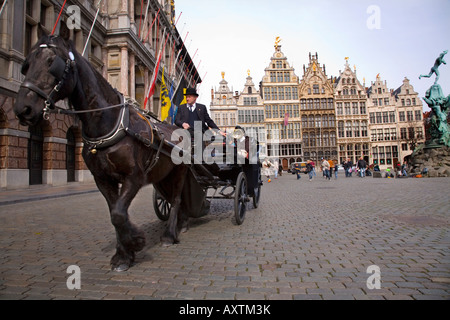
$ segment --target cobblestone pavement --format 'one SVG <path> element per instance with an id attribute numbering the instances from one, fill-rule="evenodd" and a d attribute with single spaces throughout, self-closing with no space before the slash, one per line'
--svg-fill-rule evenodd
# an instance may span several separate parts
<path id="1" fill-rule="evenodd" d="M 253 300 L 344 299 L 450 299 L 449 178 L 403 179 L 343 178 L 327 181 L 318 176 L 310 183 L 305 175 L 298 182 L 293 175 L 285 174 L 270 183 L 264 184 L 259 208 L 254 210 L 250 202 L 245 222 L 239 226 L 233 222 L 233 200 L 213 200 L 209 216 L 192 220 L 189 231 L 181 235 L 181 244 L 163 248 L 158 241 L 166 225 L 155 216 L 151 200 L 152 187 L 143 188 L 130 208 L 131 219 L 145 231 L 148 245 L 137 255 L 136 264 L 125 273 L 110 272 L 109 261 L 115 250 L 115 236 L 105 201 L 98 192 L 88 192 L 77 195 L 23 199 L 14 203 L 6 201 L 10 192 L 0 191 L 0 243 L 0 299 L 249 299 Z M 66 271 L 70 265 L 79 266 L 81 273 L 81 289 L 68 290 L 67 283 L 72 274 Z M 371 265 L 378 265 L 380 289 L 376 288 L 376 273 L 366 272 Z M 48 188 L 46 193 L 51 195 L 52 189 Z"/>

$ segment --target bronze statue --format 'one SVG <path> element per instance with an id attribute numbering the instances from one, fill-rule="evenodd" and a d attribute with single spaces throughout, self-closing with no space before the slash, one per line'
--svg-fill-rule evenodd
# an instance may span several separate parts
<path id="1" fill-rule="evenodd" d="M 431 124 L 429 131 L 431 139 L 424 144 L 429 147 L 433 148 L 441 146 L 446 146 L 450 147 L 450 132 L 448 122 L 448 116 L 450 109 L 450 95 L 446 97 L 444 96 L 442 88 L 437 82 L 439 79 L 439 73 L 438 69 L 441 64 L 447 64 L 443 59 L 448 50 L 444 50 L 436 60 L 434 65 L 428 75 L 419 75 L 419 80 L 423 77 L 430 78 L 434 72 L 436 75 L 436 79 L 433 85 L 428 89 L 424 98 L 422 99 L 425 101 L 432 111 L 430 120 Z"/>
<path id="2" fill-rule="evenodd" d="M 420 75 L 419 78 L 420 79 L 423 77 L 430 78 L 434 72 L 436 75 L 436 79 L 434 83 L 435 84 L 437 84 L 438 79 L 439 81 L 440 74 L 438 69 L 441 64 L 446 64 L 446 63 L 443 59 L 443 58 L 448 52 L 448 50 L 446 50 L 442 52 L 436 60 L 434 65 L 431 69 L 429 74 L 427 75 Z"/>

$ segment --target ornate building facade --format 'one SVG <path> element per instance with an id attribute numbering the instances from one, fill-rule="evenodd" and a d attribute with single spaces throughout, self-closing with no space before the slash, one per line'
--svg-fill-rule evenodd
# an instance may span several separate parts
<path id="1" fill-rule="evenodd" d="M 348 62 L 347 57 L 344 71 L 339 71 L 339 75 L 334 84 L 337 134 L 338 158 L 339 163 L 343 163 L 346 159 L 350 159 L 354 164 L 362 156 L 368 162 L 370 162 L 369 153 L 370 137 L 368 133 L 368 126 L 369 116 L 367 110 L 367 98 L 365 86 L 361 84 L 356 75 L 356 66 L 353 71 Z"/>
<path id="2" fill-rule="evenodd" d="M 327 77 L 325 66 L 321 67 L 318 58 L 318 54 L 312 55 L 310 52 L 308 67 L 303 67 L 304 74 L 299 86 L 299 92 L 301 115 L 303 146 L 303 155 L 304 159 L 311 159 L 318 163 L 322 157 L 334 161 L 338 161 L 336 130 L 336 121 L 334 101 L 334 88 L 332 83 L 332 79 Z"/>
<path id="3" fill-rule="evenodd" d="M 237 124 L 238 115 L 237 102 L 237 98 L 233 92 L 229 87 L 228 83 L 225 79 L 225 72 L 222 72 L 222 79 L 219 84 L 219 88 L 217 90 L 211 89 L 211 100 L 210 109 L 211 117 L 219 128 L 224 131 L 228 132 L 232 132 Z"/>
<path id="4" fill-rule="evenodd" d="M 382 81 L 378 74 L 375 82 L 372 82 L 367 92 L 368 96 L 367 104 L 369 115 L 369 133 L 371 137 L 371 158 L 374 165 L 379 165 L 380 169 L 385 169 L 389 167 L 395 167 L 401 160 L 399 151 L 398 122 L 398 116 L 395 97 L 392 90 L 387 87 L 386 81 Z"/>
<path id="5" fill-rule="evenodd" d="M 260 147 L 260 158 L 264 159 L 267 155 L 267 146 L 266 141 L 267 135 L 264 123 L 264 107 L 263 100 L 258 89 L 257 91 L 252 78 L 250 75 L 250 71 L 248 71 L 248 76 L 243 90 L 239 96 L 237 101 L 238 115 L 238 123 L 245 131 L 248 135 L 258 140 Z"/>
<path id="6" fill-rule="evenodd" d="M 68 0 L 62 14 L 61 20 L 66 21 L 71 31 L 71 39 L 80 53 L 84 52 L 84 56 L 109 82 L 129 99 L 135 100 L 142 106 L 147 91 L 156 70 L 156 91 L 145 108 L 158 116 L 160 112 L 159 93 L 163 69 L 165 73 L 166 84 L 177 83 L 182 77 L 188 86 L 194 86 L 202 81 L 174 24 L 175 11 L 174 2 L 167 0 L 102 0 L 98 9 L 98 0 Z M 65 115 L 51 115 L 49 120 L 42 121 L 39 125 L 31 128 L 21 126 L 15 117 L 13 107 L 23 77 L 20 72 L 21 66 L 32 46 L 38 39 L 38 29 L 40 24 L 46 32 L 51 33 L 65 0 L 28 0 L 26 1 L 8 1 L 0 17 L 0 188 L 18 188 L 36 184 L 60 185 L 73 181 L 91 181 L 92 177 L 81 157 L 82 142 L 80 124 L 76 117 Z M 160 69 L 155 68 L 161 55 Z M 61 107 L 69 107 L 63 102 L 59 102 Z M 59 34 L 57 24 L 55 34 Z M 74 6 L 70 12 L 68 6 Z M 96 22 L 90 33 L 95 18 Z"/>
<path id="7" fill-rule="evenodd" d="M 419 98 L 418 93 L 414 91 L 414 89 L 409 80 L 405 77 L 402 85 L 394 91 L 394 95 L 396 103 L 398 118 L 398 131 L 400 159 L 403 159 L 412 153 L 417 146 L 425 141 L 424 125 L 423 120 L 423 110 L 422 99 Z"/>
<path id="8" fill-rule="evenodd" d="M 267 155 L 272 159 L 278 160 L 286 170 L 291 162 L 301 161 L 302 157 L 302 148 L 301 123 L 298 90 L 299 79 L 293 67 L 289 65 L 287 58 L 281 50 L 281 46 L 277 43 L 269 65 L 265 70 L 265 74 L 261 82 L 261 91 L 264 103 L 264 116 L 267 135 Z"/>
<path id="9" fill-rule="evenodd" d="M 237 124 L 247 128 L 254 127 L 261 127 L 263 123 L 255 122 L 253 116 L 259 121 L 260 115 L 256 112 L 262 103 L 264 110 L 263 122 L 267 135 L 267 155 L 272 159 L 279 159 L 286 170 L 293 161 L 304 161 L 311 159 L 317 162 L 323 157 L 340 164 L 349 158 L 354 164 L 362 156 L 368 164 L 377 164 L 382 169 L 393 168 L 413 152 L 414 148 L 424 141 L 424 130 L 422 102 L 407 78 L 397 90 L 389 89 L 379 76 L 369 88 L 365 87 L 365 79 L 362 84 L 357 77 L 355 66 L 352 70 L 347 57 L 343 72 L 339 71 L 338 77 L 327 77 L 325 67 L 320 65 L 317 53 L 309 56 L 309 64 L 303 68 L 303 78 L 299 81 L 277 41 L 271 61 L 260 84 L 260 92 L 256 91 L 251 76 L 247 77 L 246 84 L 242 93 L 233 93 L 228 87 L 228 82 L 222 80 L 221 84 L 223 92 L 217 92 L 212 98 L 211 110 L 218 110 L 219 98 L 222 93 L 222 101 L 229 99 L 228 105 L 237 105 L 238 113 Z M 233 112 L 227 109 L 220 109 L 226 112 Z M 221 121 L 219 116 L 215 121 Z"/>

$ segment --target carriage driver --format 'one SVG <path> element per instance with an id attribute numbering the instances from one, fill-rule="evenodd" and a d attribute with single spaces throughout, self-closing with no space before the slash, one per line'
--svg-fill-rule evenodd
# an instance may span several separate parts
<path id="1" fill-rule="evenodd" d="M 188 88 L 185 93 L 187 104 L 180 105 L 175 118 L 175 125 L 176 125 L 187 130 L 191 133 L 191 138 L 194 139 L 193 132 L 194 134 L 194 125 L 195 121 L 201 121 L 202 125 L 202 134 L 209 128 L 220 130 L 219 131 L 222 136 L 226 136 L 226 133 L 221 131 L 215 123 L 210 117 L 207 110 L 205 105 L 197 103 L 196 102 L 198 95 L 195 88 Z"/>

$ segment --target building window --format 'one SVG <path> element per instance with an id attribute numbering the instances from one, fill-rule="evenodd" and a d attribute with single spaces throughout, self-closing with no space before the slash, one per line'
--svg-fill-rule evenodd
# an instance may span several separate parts
<path id="1" fill-rule="evenodd" d="M 371 124 L 375 124 L 376 123 L 375 118 L 375 113 L 373 112 L 372 111 L 369 115 L 369 119 Z"/>
<path id="2" fill-rule="evenodd" d="M 403 111 L 399 111 L 399 120 L 400 122 L 404 122 L 406 120 L 405 117 L 405 112 Z"/>
<path id="3" fill-rule="evenodd" d="M 344 104 L 345 110 L 345 114 L 347 115 L 351 115 L 351 110 L 350 103 L 346 103 Z"/>
<path id="4" fill-rule="evenodd" d="M 303 115 L 302 118 L 302 127 L 304 128 L 308 128 L 308 126 L 307 117 Z"/>
<path id="5" fill-rule="evenodd" d="M 339 138 L 343 138 L 345 137 L 344 130 L 344 123 L 343 121 L 339 121 L 338 124 L 338 134 Z"/>
<path id="6" fill-rule="evenodd" d="M 285 72 L 284 75 L 284 82 L 290 82 L 290 73 L 289 72 Z"/>
<path id="7" fill-rule="evenodd" d="M 366 121 L 362 121 L 361 126 L 361 135 L 362 137 L 366 137 L 368 136 L 367 123 Z"/>
<path id="8" fill-rule="evenodd" d="M 395 117 L 395 113 L 394 111 L 390 111 L 389 114 L 389 121 L 390 123 L 394 123 L 396 122 Z"/>
<path id="9" fill-rule="evenodd" d="M 406 128 L 400 128 L 401 138 L 400 136 L 401 140 L 403 140 L 407 139 L 407 132 Z"/>
<path id="10" fill-rule="evenodd" d="M 408 122 L 413 121 L 414 121 L 413 115 L 413 111 L 407 111 L 407 120 Z"/>
<path id="11" fill-rule="evenodd" d="M 352 124 L 349 120 L 347 123 L 346 121 L 346 136 L 347 138 L 352 137 Z"/>
<path id="12" fill-rule="evenodd" d="M 280 100 L 284 100 L 285 96 L 284 98 L 284 87 L 279 87 L 278 90 L 278 99 Z"/>
<path id="13" fill-rule="evenodd" d="M 277 93 L 277 89 L 276 87 L 272 87 L 271 90 L 271 100 L 278 100 Z"/>
<path id="14" fill-rule="evenodd" d="M 360 126 L 359 121 L 355 121 L 353 125 L 354 129 L 354 137 L 360 137 Z"/>
<path id="15" fill-rule="evenodd" d="M 393 141 L 397 140 L 397 133 L 396 128 L 391 128 L 391 132 L 390 137 L 391 135 L 391 140 Z"/>
<path id="16" fill-rule="evenodd" d="M 319 85 L 315 84 L 313 86 L 313 94 L 319 94 Z"/>
<path id="17" fill-rule="evenodd" d="M 421 110 L 415 110 L 415 120 L 417 121 L 421 121 L 422 119 L 422 114 Z"/>
<path id="18" fill-rule="evenodd" d="M 377 124 L 381 124 L 382 122 L 382 113 L 380 112 L 376 112 L 376 122 Z"/>
<path id="19" fill-rule="evenodd" d="M 408 130 L 409 139 L 411 140 L 415 139 L 415 128 L 413 127 L 409 127 Z"/>
<path id="20" fill-rule="evenodd" d="M 301 99 L 300 104 L 301 110 L 306 110 L 306 101 L 305 99 Z"/>
<path id="21" fill-rule="evenodd" d="M 383 129 L 377 129 L 378 142 L 379 141 L 383 141 Z"/>
<path id="22" fill-rule="evenodd" d="M 343 115 L 343 109 L 341 101 L 340 103 L 339 101 L 336 105 L 337 116 L 338 115 Z"/>
<path id="23" fill-rule="evenodd" d="M 360 102 L 360 114 L 364 115 L 365 113 L 366 115 L 366 107 L 365 102 Z"/>

